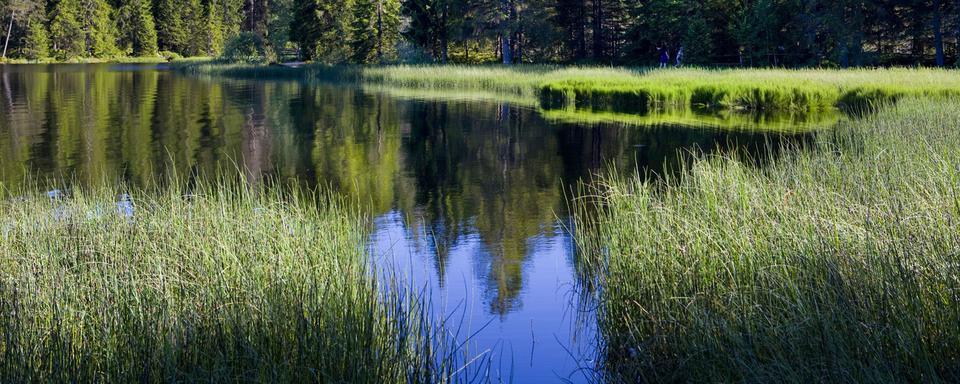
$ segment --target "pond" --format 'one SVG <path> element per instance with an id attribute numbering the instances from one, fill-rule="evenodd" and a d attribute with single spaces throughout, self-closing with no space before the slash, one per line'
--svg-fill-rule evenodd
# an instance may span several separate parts
<path id="1" fill-rule="evenodd" d="M 424 292 L 437 316 L 454 318 L 468 354 L 481 357 L 493 377 L 515 382 L 588 381 L 597 365 L 597 345 L 588 297 L 580 297 L 568 207 L 575 185 L 609 169 L 653 175 L 676 167 L 689 151 L 765 151 L 786 140 L 805 140 L 807 136 L 789 136 L 673 125 L 637 126 L 593 121 L 580 123 L 548 118 L 536 109 L 488 99 L 403 97 L 396 93 L 346 84 L 191 77 L 153 66 L 68 65 L 0 66 L 0 181 L 8 187 L 67 178 L 83 183 L 118 179 L 137 186 L 174 174 L 188 175 L 236 166 L 253 182 L 290 179 L 335 190 L 361 203 L 373 221 L 368 247 L 373 263 L 399 274 Z"/>

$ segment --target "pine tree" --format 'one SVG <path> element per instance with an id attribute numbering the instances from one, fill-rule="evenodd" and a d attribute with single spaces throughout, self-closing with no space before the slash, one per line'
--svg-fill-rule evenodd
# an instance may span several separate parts
<path id="1" fill-rule="evenodd" d="M 400 14 L 401 4 L 399 0 L 375 0 L 377 7 L 376 19 L 374 21 L 377 34 L 377 58 L 378 62 L 382 63 L 389 60 L 395 60 L 397 57 L 397 45 L 401 39 L 401 34 L 400 30 L 401 26 Z"/>
<path id="2" fill-rule="evenodd" d="M 403 36 L 430 53 L 434 59 L 442 62 L 446 62 L 446 47 L 449 29 L 447 0 L 406 0 L 403 5 L 402 14 L 409 19 L 409 27 L 405 30 Z"/>
<path id="3" fill-rule="evenodd" d="M 200 0 L 186 0 L 182 7 L 183 19 L 188 31 L 187 37 L 183 51 L 184 55 L 193 56 L 202 55 L 206 53 L 208 40 L 207 33 L 207 15 Z"/>
<path id="4" fill-rule="evenodd" d="M 205 50 L 205 54 L 212 56 L 218 55 L 222 51 L 224 43 L 223 32 L 223 20 L 220 12 L 219 7 L 215 1 L 209 1 L 206 6 L 206 34 L 207 40 Z"/>
<path id="5" fill-rule="evenodd" d="M 304 58 L 331 63 L 341 62 L 350 56 L 350 44 L 343 37 L 349 35 L 352 22 L 352 15 L 349 11 L 353 5 L 353 1 L 325 0 L 297 0 L 294 18 L 291 28 L 291 38 L 299 44 Z"/>
<path id="6" fill-rule="evenodd" d="M 23 42 L 22 55 L 26 58 L 32 60 L 46 59 L 50 54 L 49 48 L 50 46 L 50 40 L 45 26 L 41 17 L 33 17 L 28 23 L 26 35 Z"/>
<path id="7" fill-rule="evenodd" d="M 267 27 L 267 36 L 271 46 L 280 54 L 287 43 L 291 39 L 290 32 L 290 27 L 293 20 L 294 4 L 294 0 L 271 0 L 269 5 L 271 11 L 268 16 Z"/>
<path id="8" fill-rule="evenodd" d="M 353 20 L 351 26 L 351 38 L 350 42 L 352 51 L 351 60 L 356 63 L 381 63 L 396 56 L 396 44 L 400 39 L 399 24 L 399 17 L 400 3 L 395 0 L 359 0 L 354 4 L 353 13 Z"/>
<path id="9" fill-rule="evenodd" d="M 80 5 L 82 12 L 80 18 L 83 26 L 87 47 L 86 55 L 93 57 L 109 57 L 116 56 L 120 54 L 116 44 L 117 38 L 117 31 L 112 19 L 113 13 L 113 8 L 104 0 L 80 0 Z"/>
<path id="10" fill-rule="evenodd" d="M 158 49 L 157 44 L 158 39 L 150 2 L 147 0 L 122 0 L 121 5 L 118 11 L 118 25 L 120 26 L 121 42 L 129 51 L 138 56 L 145 56 L 156 55 Z"/>
<path id="11" fill-rule="evenodd" d="M 290 26 L 291 41 L 296 42 L 299 46 L 302 58 L 309 60 L 313 59 L 316 54 L 316 48 L 321 36 L 321 30 L 317 16 L 318 5 L 315 0 L 297 0 L 294 10 L 295 14 Z"/>
<path id="12" fill-rule="evenodd" d="M 85 33 L 80 18 L 82 14 L 81 6 L 79 0 L 61 0 L 53 5 L 53 9 L 50 26 L 50 37 L 54 55 L 60 59 L 67 59 L 83 56 L 86 52 L 86 48 Z"/>
<path id="13" fill-rule="evenodd" d="M 158 45 L 160 49 L 176 52 L 181 54 L 185 52 L 188 30 L 185 26 L 183 18 L 183 11 L 180 0 L 159 0 L 155 9 Z"/>
<path id="14" fill-rule="evenodd" d="M 44 5 L 46 0 L 10 0 L 6 1 L 0 0 L 0 20 L 6 21 L 3 25 L 2 55 L 4 59 L 18 42 L 17 35 L 20 34 L 24 39 L 29 32 L 31 22 L 37 21 L 45 28 L 44 23 L 46 18 Z"/>
<path id="15" fill-rule="evenodd" d="M 352 53 L 351 58 L 351 62 L 363 64 L 375 59 L 375 53 L 377 33 L 373 24 L 376 15 L 376 5 L 373 0 L 357 0 L 354 6 L 353 13 L 353 20 L 351 24 L 350 44 Z"/>

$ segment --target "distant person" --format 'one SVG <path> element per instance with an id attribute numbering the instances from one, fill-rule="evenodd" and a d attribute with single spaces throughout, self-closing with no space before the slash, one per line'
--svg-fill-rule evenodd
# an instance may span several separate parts
<path id="1" fill-rule="evenodd" d="M 684 53 L 684 49 L 682 45 L 681 46 L 680 45 L 676 54 L 676 68 L 678 68 L 682 67 L 683 63 Z"/>
<path id="2" fill-rule="evenodd" d="M 661 45 L 661 46 L 656 49 L 658 49 L 659 57 L 660 68 L 666 68 L 668 65 L 670 58 L 669 52 L 665 45 Z"/>

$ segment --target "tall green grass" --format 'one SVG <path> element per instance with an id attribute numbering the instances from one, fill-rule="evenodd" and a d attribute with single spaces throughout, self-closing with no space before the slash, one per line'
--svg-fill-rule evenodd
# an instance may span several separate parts
<path id="1" fill-rule="evenodd" d="M 357 210 L 339 200 L 308 193 L 284 193 L 221 180 L 185 188 L 174 186 L 153 190 L 142 190 L 118 197 L 126 188 L 109 186 L 77 188 L 54 198 L 26 191 L 3 191 L 7 198 L 0 203 L 0 382 L 171 382 L 175 381 L 336 382 L 442 382 L 455 380 L 458 359 L 441 326 L 430 321 L 420 297 L 399 286 L 386 286 L 373 276 L 364 253 L 363 221 Z"/>
<path id="2" fill-rule="evenodd" d="M 761 167 L 734 157 L 702 156 L 688 165 L 679 178 L 607 177 L 598 191 L 603 209 L 593 217 L 578 216 L 579 241 L 589 249 L 585 276 L 600 276 L 600 326 L 604 348 L 604 374 L 609 382 L 677 381 L 712 382 L 954 382 L 960 380 L 960 106 L 957 100 L 909 99 L 862 120 L 841 123 L 834 131 L 821 133 L 814 148 L 789 150 Z"/>
<path id="3" fill-rule="evenodd" d="M 548 109 L 573 108 L 621 112 L 642 112 L 651 109 L 701 107 L 758 110 L 779 110 L 813 112 L 839 108 L 857 108 L 894 101 L 907 96 L 957 96 L 960 92 L 960 76 L 955 70 L 898 68 L 892 69 L 828 70 L 824 69 L 789 70 L 775 69 L 685 69 L 625 71 L 608 76 L 572 73 L 549 79 L 540 85 L 541 106 Z"/>

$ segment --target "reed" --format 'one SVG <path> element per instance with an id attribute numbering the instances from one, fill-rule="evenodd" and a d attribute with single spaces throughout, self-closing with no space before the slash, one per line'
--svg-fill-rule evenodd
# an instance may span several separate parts
<path id="1" fill-rule="evenodd" d="M 815 69 L 794 70 L 774 69 L 691 69 L 625 71 L 609 76 L 582 75 L 575 72 L 549 79 L 540 85 L 541 106 L 549 109 L 572 108 L 619 112 L 640 112 L 652 109 L 685 108 L 693 106 L 749 110 L 817 112 L 837 108 L 858 108 L 886 103 L 910 96 L 957 96 L 960 92 L 960 78 L 954 70 L 905 68 L 837 70 Z"/>
<path id="2" fill-rule="evenodd" d="M 298 381 L 341 382 L 456 382 L 456 364 L 462 362 L 441 324 L 432 322 L 417 291 L 373 277 L 364 252 L 363 222 L 357 209 L 339 199 L 312 193 L 295 193 L 249 187 L 240 182 L 219 181 L 132 191 L 124 187 L 107 185 L 40 194 L 23 191 L 3 191 L 8 198 L 0 203 L 0 382 L 136 382 L 223 381 L 289 382 Z"/>
<path id="3" fill-rule="evenodd" d="M 593 216 L 578 216 L 579 239 L 587 254 L 583 275 L 599 279 L 601 305 L 599 321 L 605 352 L 604 374 L 609 382 L 683 381 L 740 382 L 954 382 L 960 379 L 960 150 L 960 101 L 910 98 L 859 121 L 842 122 L 835 130 L 820 133 L 813 148 L 789 148 L 761 166 L 729 156 L 701 156 L 689 163 L 679 177 L 648 178 L 607 176 L 594 192 L 603 208 Z"/>

